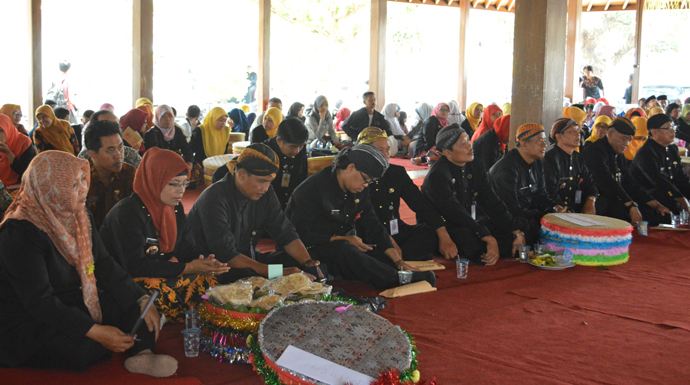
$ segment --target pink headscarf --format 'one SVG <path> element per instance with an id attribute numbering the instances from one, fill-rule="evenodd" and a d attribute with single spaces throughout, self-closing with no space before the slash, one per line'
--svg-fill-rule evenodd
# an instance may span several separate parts
<path id="1" fill-rule="evenodd" d="M 162 104 L 157 107 L 155 111 L 154 124 L 159 128 L 163 135 L 166 142 L 171 141 L 174 137 L 175 133 L 175 129 L 174 122 L 172 128 L 165 128 L 161 127 L 160 123 L 160 119 L 167 113 L 174 114 L 172 109 L 169 105 Z"/>
<path id="2" fill-rule="evenodd" d="M 607 116 L 612 119 L 611 120 L 615 119 L 615 107 L 609 105 L 605 105 L 600 107 L 596 114 L 594 119 L 598 118 L 600 116 Z"/>
<path id="3" fill-rule="evenodd" d="M 337 112 L 336 116 L 335 129 L 339 131 L 342 131 L 342 125 L 348 118 L 351 114 L 351 110 L 345 107 L 343 107 Z"/>
<path id="4" fill-rule="evenodd" d="M 112 112 L 114 112 L 114 106 L 112 104 L 108 103 L 105 103 L 100 106 L 100 110 L 108 110 Z"/>
<path id="5" fill-rule="evenodd" d="M 448 121 L 447 119 L 443 119 L 443 120 L 439 118 L 438 113 L 440 112 L 441 108 L 445 107 L 449 109 L 450 111 L 450 106 L 446 103 L 441 103 L 437 104 L 437 105 L 433 110 L 431 115 L 436 117 L 439 121 L 443 128 L 444 127 L 448 126 Z"/>
<path id="6" fill-rule="evenodd" d="M 94 272 L 94 260 L 92 252 L 91 224 L 86 208 L 76 212 L 72 211 L 71 192 L 81 170 L 89 184 L 91 175 L 89 162 L 63 151 L 50 150 L 39 153 L 29 165 L 23 177 L 21 186 L 13 202 L 7 210 L 4 221 L 0 225 L 0 229 L 8 219 L 27 220 L 48 235 L 56 248 L 69 264 L 73 266 L 79 274 L 84 302 L 92 318 L 99 324 L 103 321 Z"/>

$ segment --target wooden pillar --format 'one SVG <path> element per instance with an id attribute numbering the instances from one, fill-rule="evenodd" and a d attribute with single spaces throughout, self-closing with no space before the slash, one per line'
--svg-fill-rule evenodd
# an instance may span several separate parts
<path id="1" fill-rule="evenodd" d="M 132 56 L 132 106 L 133 108 L 138 98 L 145 97 L 153 102 L 153 0 L 133 0 L 133 19 L 132 42 L 133 47 Z"/>
<path id="2" fill-rule="evenodd" d="M 27 4 L 29 26 L 28 37 L 31 49 L 30 54 L 31 72 L 30 70 L 29 109 L 23 113 L 28 116 L 28 124 L 31 128 L 35 121 L 35 112 L 37 108 L 43 104 L 42 83 L 42 41 L 41 37 L 42 29 L 41 0 L 30 0 Z"/>
<path id="3" fill-rule="evenodd" d="M 271 0 L 259 0 L 259 53 L 257 75 L 257 110 L 259 113 L 264 111 L 270 98 L 270 30 L 271 8 Z"/>
<path id="4" fill-rule="evenodd" d="M 640 97 L 639 90 L 640 92 L 640 71 L 642 44 L 642 31 L 643 13 L 645 4 L 645 0 L 637 0 L 636 19 L 635 41 L 634 46 L 634 52 L 633 79 L 631 99 L 631 104 L 637 104 Z"/>
<path id="5" fill-rule="evenodd" d="M 385 48 L 386 36 L 387 14 L 387 0 L 371 0 L 370 44 L 370 59 L 369 90 L 375 93 L 377 98 L 377 105 L 383 107 L 385 104 Z"/>
<path id="6" fill-rule="evenodd" d="M 566 58 L 566 69 L 565 96 L 571 99 L 571 102 L 575 103 L 581 93 L 581 89 L 577 88 L 576 77 L 577 79 L 575 66 L 578 49 L 578 43 L 581 31 L 582 0 L 568 0 L 567 25 Z"/>
<path id="7" fill-rule="evenodd" d="M 512 102 L 510 148 L 515 147 L 515 134 L 519 126 L 528 122 L 542 124 L 548 133 L 554 120 L 562 116 L 562 109 L 564 82 L 567 4 L 562 0 L 530 0 L 530 1 L 515 1 L 515 36 L 520 36 L 514 43 Z"/>
<path id="8" fill-rule="evenodd" d="M 467 107 L 467 66 L 465 62 L 466 42 L 466 32 L 469 21 L 470 0 L 460 0 L 459 5 L 460 10 L 459 31 L 459 44 L 458 79 L 457 100 L 461 110 L 465 110 Z"/>

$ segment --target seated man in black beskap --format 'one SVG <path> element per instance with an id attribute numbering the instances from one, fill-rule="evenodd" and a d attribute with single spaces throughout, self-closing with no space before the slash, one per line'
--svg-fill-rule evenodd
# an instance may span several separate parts
<path id="1" fill-rule="evenodd" d="M 377 127 L 385 131 L 387 135 L 392 136 L 390 125 L 383 115 L 377 111 L 375 109 L 377 101 L 374 92 L 368 91 L 363 94 L 363 102 L 365 107 L 353 112 L 343 124 L 342 129 L 350 138 L 354 142 L 357 138 L 362 130 L 368 127 Z"/>
<path id="2" fill-rule="evenodd" d="M 429 200 L 420 191 L 402 166 L 390 164 L 382 178 L 374 182 L 370 189 L 371 200 L 379 220 L 383 225 L 391 239 L 393 245 L 404 260 L 428 260 L 432 259 L 434 251 L 439 250 L 446 259 L 453 259 L 458 253 L 458 249 L 451 239 L 442 217 Z M 370 144 L 376 148 L 388 159 L 390 158 L 390 146 L 387 135 L 381 129 L 374 127 L 368 127 L 361 132 L 358 138 L 358 144 Z M 416 213 L 419 222 L 415 225 L 409 225 L 402 221 L 399 210 L 402 198 L 412 211 Z"/>
<path id="3" fill-rule="evenodd" d="M 543 126 L 533 123 L 525 123 L 518 128 L 516 137 L 517 148 L 511 150 L 490 169 L 490 177 L 494 190 L 498 196 L 506 205 L 508 210 L 515 218 L 516 222 L 525 235 L 527 246 L 536 243 L 539 238 L 541 227 L 540 220 L 545 214 L 557 212 L 562 213 L 566 211 L 566 207 L 560 206 L 554 198 L 549 195 L 546 189 L 543 161 L 545 154 L 546 146 L 545 135 Z"/>
<path id="4" fill-rule="evenodd" d="M 308 131 L 304 123 L 299 118 L 289 118 L 282 121 L 278 128 L 276 136 L 263 142 L 267 145 L 278 155 L 280 166 L 275 178 L 272 183 L 273 188 L 284 211 L 292 193 L 308 176 L 308 166 L 306 149 L 305 145 L 308 138 Z M 214 171 L 212 181 L 214 183 L 221 179 L 228 173 L 228 168 L 226 164 Z"/>
<path id="5" fill-rule="evenodd" d="M 473 146 L 467 133 L 455 123 L 442 129 L 437 136 L 436 141 L 437 149 L 442 152 L 441 158 L 434 164 L 424 180 L 422 191 L 432 202 L 436 208 L 444 217 L 448 233 L 460 251 L 459 255 L 469 259 L 478 264 L 494 265 L 500 257 L 509 258 L 516 253 L 518 245 L 525 245 L 525 238 L 514 218 L 493 190 L 482 161 L 474 157 Z"/>
<path id="6" fill-rule="evenodd" d="M 630 170 L 630 162 L 622 155 L 635 134 L 635 126 L 628 118 L 617 117 L 610 125 L 605 137 L 586 147 L 582 152 L 585 162 L 591 173 L 600 195 L 596 203 L 596 210 L 598 215 L 608 216 L 627 221 L 635 225 L 639 222 L 646 221 L 652 226 L 665 220 L 663 216 L 671 212 L 649 194 L 642 187 L 634 178 Z"/>
<path id="7" fill-rule="evenodd" d="M 546 152 L 544 160 L 544 167 L 547 191 L 557 200 L 559 205 L 567 207 L 568 211 L 573 213 L 596 214 L 595 204 L 597 196 L 597 190 L 591 175 L 580 153 L 575 151 L 580 145 L 580 129 L 578 123 L 570 118 L 559 118 L 553 123 L 550 135 L 550 141 L 554 144 Z"/>
<path id="8" fill-rule="evenodd" d="M 381 152 L 369 144 L 362 144 L 341 150 L 330 168 L 323 169 L 310 177 L 297 188 L 289 202 L 286 214 L 295 226 L 312 257 L 327 264 L 330 273 L 337 277 L 366 282 L 378 288 L 383 288 L 398 284 L 398 269 L 402 269 L 415 271 L 412 276 L 412 282 L 426 280 L 434 287 L 436 279 L 432 271 L 420 272 L 405 262 L 391 243 L 390 238 L 375 214 L 367 187 L 383 176 L 388 166 L 388 162 Z"/>
<path id="9" fill-rule="evenodd" d="M 282 264 L 286 275 L 299 272 L 298 266 L 323 278 L 318 261 L 312 260 L 292 224 L 285 216 L 271 184 L 279 167 L 277 156 L 267 145 L 256 143 L 245 148 L 240 156 L 230 164 L 230 171 L 225 177 L 204 190 L 192 207 L 188 215 L 187 225 L 191 228 L 196 242 L 201 248 L 204 255 L 214 254 L 217 260 L 229 265 L 233 269 L 217 278 L 223 283 L 250 275 L 268 276 L 268 264 Z M 271 254 L 263 254 L 254 250 L 264 230 L 275 242 L 279 252 Z"/>
<path id="10" fill-rule="evenodd" d="M 690 179 L 682 166 L 677 145 L 673 144 L 676 128 L 670 117 L 664 114 L 658 114 L 651 117 L 646 123 L 651 136 L 637 152 L 633 161 L 632 173 L 638 183 L 659 202 L 676 213 L 682 210 L 690 211 L 688 200 L 690 196 Z"/>

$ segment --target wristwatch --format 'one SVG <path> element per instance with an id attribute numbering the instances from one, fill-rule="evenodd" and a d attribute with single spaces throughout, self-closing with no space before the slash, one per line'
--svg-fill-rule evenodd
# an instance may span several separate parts
<path id="1" fill-rule="evenodd" d="M 639 206 L 635 201 L 631 201 L 631 204 L 627 205 L 626 204 L 626 208 L 631 209 L 629 208 L 635 207 L 639 207 Z"/>
<path id="2" fill-rule="evenodd" d="M 516 239 L 521 236 L 525 237 L 524 236 L 524 232 L 520 232 L 518 233 L 513 233 L 514 240 L 515 239 Z"/>

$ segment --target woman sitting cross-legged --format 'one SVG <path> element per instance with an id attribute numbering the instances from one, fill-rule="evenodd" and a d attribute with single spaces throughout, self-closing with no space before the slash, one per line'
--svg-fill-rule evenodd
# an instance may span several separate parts
<path id="1" fill-rule="evenodd" d="M 131 356 L 124 362 L 128 371 L 162 377 L 174 374 L 177 369 L 177 361 L 169 356 L 152 354 L 159 329 L 159 315 L 155 308 L 150 308 L 144 317 L 146 322 L 135 333 L 136 337 L 128 335 L 145 307 L 148 296 L 115 261 L 105 249 L 97 232 L 93 231 L 93 221 L 85 207 L 90 178 L 89 163 L 63 151 L 45 151 L 36 156 L 25 173 L 20 190 L 0 226 L 0 333 L 0 367 L 27 367 L 53 369 L 83 370 L 90 365 L 111 358 L 111 352 L 128 352 Z"/>
<path id="2" fill-rule="evenodd" d="M 185 311 L 199 303 L 207 288 L 216 284 L 215 275 L 227 272 L 230 268 L 214 259 L 213 254 L 204 259 L 190 232 L 186 227 L 186 217 L 181 201 L 188 183 L 189 169 L 182 158 L 173 151 L 151 148 L 145 154 L 135 176 L 133 194 L 119 202 L 107 215 L 100 232 L 104 243 L 124 269 L 141 285 L 149 291 L 157 290 L 162 294 L 156 301 L 157 308 L 171 321 L 183 321 Z"/>

